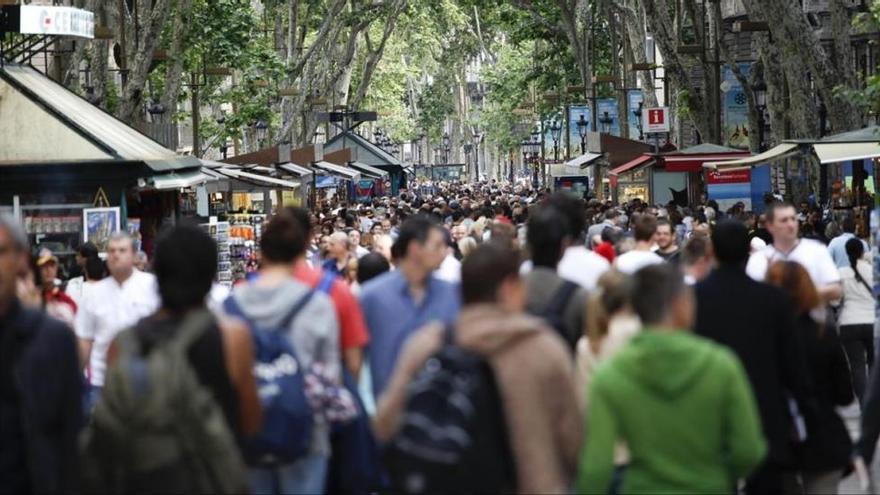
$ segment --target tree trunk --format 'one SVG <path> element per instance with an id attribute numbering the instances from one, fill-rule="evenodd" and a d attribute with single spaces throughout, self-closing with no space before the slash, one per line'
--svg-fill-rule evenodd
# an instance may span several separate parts
<path id="1" fill-rule="evenodd" d="M 773 42 L 779 46 L 785 56 L 784 63 L 793 57 L 803 66 L 803 71 L 808 71 L 816 90 L 826 104 L 829 120 L 836 133 L 858 128 L 861 119 L 857 106 L 844 97 L 838 97 L 835 93 L 835 88 L 851 79 L 852 75 L 840 73 L 806 20 L 799 3 L 788 0 L 744 0 L 745 7 L 755 14 L 755 20 L 760 18 L 768 21 L 773 38 Z M 843 7 L 834 4 L 839 0 L 832 0 L 832 9 Z"/>
<path id="2" fill-rule="evenodd" d="M 368 35 L 366 38 L 368 53 L 357 89 L 354 93 L 351 103 L 352 108 L 358 108 L 363 102 L 370 84 L 376 68 L 384 53 L 385 47 L 396 25 L 400 15 L 407 5 L 407 0 L 396 0 L 391 6 L 386 20 L 382 37 L 378 45 L 374 51 L 370 45 Z"/>
<path id="3" fill-rule="evenodd" d="M 188 22 L 192 11 L 192 0 L 177 0 L 175 7 L 175 13 L 171 30 L 171 39 L 168 52 L 170 59 L 166 65 L 166 71 L 164 91 L 160 99 L 161 104 L 172 116 L 176 113 L 178 100 L 180 96 L 182 85 L 182 79 L 184 75 L 184 43 L 187 33 Z"/>
<path id="4" fill-rule="evenodd" d="M 159 43 L 162 31 L 171 9 L 169 0 L 154 0 L 151 10 L 142 9 L 139 17 L 148 21 L 137 29 L 138 36 L 137 45 L 133 59 L 129 61 L 129 76 L 125 85 L 121 90 L 119 107 L 116 113 L 119 119 L 131 124 L 142 117 L 139 107 L 142 102 L 142 94 L 151 66 L 154 51 Z"/>

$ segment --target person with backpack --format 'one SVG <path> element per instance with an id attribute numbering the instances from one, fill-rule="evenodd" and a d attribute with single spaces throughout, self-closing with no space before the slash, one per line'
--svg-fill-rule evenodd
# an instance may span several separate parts
<path id="1" fill-rule="evenodd" d="M 261 419 L 260 405 L 252 372 L 254 352 L 248 329 L 239 322 L 217 321 L 204 305 L 216 272 L 217 251 L 215 242 L 196 225 L 182 225 L 163 233 L 157 241 L 154 268 L 161 304 L 159 310 L 117 335 L 108 348 L 105 385 L 86 433 L 85 488 L 89 491 L 124 493 L 180 493 L 197 492 L 235 493 L 247 488 L 246 470 L 236 440 L 258 431 Z"/>
<path id="2" fill-rule="evenodd" d="M 574 387 L 571 360 L 564 341 L 540 320 L 525 314 L 525 286 L 519 275 L 519 255 L 509 247 L 490 242 L 478 248 L 463 261 L 461 292 L 464 307 L 455 325 L 431 324 L 412 336 L 405 346 L 384 395 L 380 396 L 374 424 L 377 438 L 386 442 L 386 465 L 394 492 L 421 493 L 471 492 L 476 493 L 568 493 L 575 471 L 583 427 Z M 447 432 L 465 432 L 464 437 L 443 434 Z"/>
<path id="3" fill-rule="evenodd" d="M 77 435 L 82 423 L 81 391 L 82 387 L 75 337 L 67 325 L 48 316 L 38 308 L 28 308 L 17 297 L 17 278 L 27 264 L 28 256 L 27 238 L 19 222 L 0 212 L 0 493 L 71 493 L 77 490 L 78 466 Z"/>
<path id="4" fill-rule="evenodd" d="M 249 466 L 251 492 L 259 494 L 298 493 L 323 494 L 330 450 L 330 422 L 334 411 L 327 402 L 326 393 L 340 391 L 342 363 L 339 347 L 339 329 L 334 306 L 326 291 L 314 289 L 293 276 L 296 262 L 304 255 L 308 241 L 306 233 L 291 215 L 281 214 L 273 217 L 264 229 L 260 244 L 262 257 L 260 270 L 254 281 L 236 288 L 223 307 L 228 315 L 242 318 L 250 326 L 256 349 L 255 373 L 263 408 L 263 426 L 258 434 L 244 440 L 243 450 Z"/>
<path id="5" fill-rule="evenodd" d="M 664 264 L 642 268 L 633 276 L 630 300 L 644 327 L 630 342 L 596 372 L 590 387 L 587 432 L 577 484 L 577 493 L 735 493 L 738 482 L 757 467 L 767 452 L 757 408 L 744 369 L 732 351 L 690 332 L 694 319 L 695 302 L 692 292 L 675 266 Z M 622 485 L 614 487 L 615 476 L 622 473 L 615 466 L 615 445 L 624 441 L 630 452 L 630 461 L 622 474 Z"/>
<path id="6" fill-rule="evenodd" d="M 554 206 L 538 206 L 530 213 L 527 225 L 527 241 L 534 267 L 525 277 L 527 300 L 527 310 L 530 314 L 540 317 L 566 341 L 573 356 L 578 339 L 584 334 L 585 320 L 585 311 L 588 295 L 587 291 L 575 283 L 561 277 L 557 272 L 557 266 L 562 258 L 571 239 L 569 225 L 566 215 Z"/>

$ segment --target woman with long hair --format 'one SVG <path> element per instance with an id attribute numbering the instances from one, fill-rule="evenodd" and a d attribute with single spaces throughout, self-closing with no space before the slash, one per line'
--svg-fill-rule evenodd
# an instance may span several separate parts
<path id="1" fill-rule="evenodd" d="M 799 450 L 799 465 L 806 494 L 838 494 L 838 486 L 845 472 L 849 470 L 851 464 L 852 442 L 845 424 L 835 408 L 850 404 L 854 399 L 848 363 L 835 330 L 826 328 L 824 322 L 818 322 L 811 315 L 811 311 L 821 304 L 821 299 L 806 269 L 795 261 L 776 262 L 767 270 L 767 282 L 780 288 L 791 297 L 796 313 L 796 328 L 807 352 L 807 369 L 811 371 L 814 391 L 814 409 L 805 419 L 808 427 L 807 438 Z"/>
<path id="2" fill-rule="evenodd" d="M 839 320 L 841 342 L 849 360 L 852 376 L 853 387 L 860 404 L 863 404 L 866 384 L 874 359 L 874 331 L 875 303 L 873 293 L 873 268 L 870 262 L 864 258 L 865 248 L 863 242 L 856 237 L 846 241 L 845 248 L 850 265 L 839 269 L 843 288 L 843 300 Z"/>

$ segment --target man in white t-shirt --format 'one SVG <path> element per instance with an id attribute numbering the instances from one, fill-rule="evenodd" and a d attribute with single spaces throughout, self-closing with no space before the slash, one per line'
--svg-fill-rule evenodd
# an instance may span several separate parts
<path id="1" fill-rule="evenodd" d="M 139 271 L 134 267 L 135 255 L 133 239 L 126 233 L 116 233 L 109 241 L 107 251 L 107 266 L 111 276 L 96 283 L 85 296 L 77 314 L 75 326 L 83 366 L 89 365 L 89 381 L 88 406 L 90 410 L 99 398 L 104 382 L 108 347 L 119 332 L 133 325 L 141 319 L 154 313 L 160 306 L 157 284 L 153 275 Z"/>
<path id="2" fill-rule="evenodd" d="M 655 241 L 655 237 L 657 229 L 657 218 L 651 215 L 646 214 L 639 217 L 635 222 L 633 230 L 636 243 L 634 249 L 617 257 L 614 262 L 615 268 L 620 272 L 631 275 L 644 267 L 665 262 L 662 258 L 652 251 Z"/>
<path id="3" fill-rule="evenodd" d="M 824 317 L 824 305 L 840 298 L 842 293 L 840 273 L 827 248 L 820 242 L 808 239 L 800 239 L 798 217 L 794 206 L 788 203 L 776 203 L 769 206 L 766 212 L 766 227 L 773 237 L 774 242 L 751 255 L 746 270 L 748 275 L 755 280 L 764 281 L 768 268 L 775 261 L 793 261 L 803 265 L 810 275 L 823 303 L 821 308 L 813 314 L 818 318 Z"/>

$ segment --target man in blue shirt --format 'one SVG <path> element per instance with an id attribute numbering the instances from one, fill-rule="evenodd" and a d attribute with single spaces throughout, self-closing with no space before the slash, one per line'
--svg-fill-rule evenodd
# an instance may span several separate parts
<path id="1" fill-rule="evenodd" d="M 855 223 L 852 218 L 847 217 L 842 220 L 841 225 L 843 233 L 831 240 L 828 246 L 829 251 L 835 263 L 838 268 L 844 268 L 850 266 L 849 258 L 846 252 L 845 246 L 848 240 L 855 237 Z M 869 247 L 863 240 L 867 252 Z"/>
<path id="2" fill-rule="evenodd" d="M 360 300 L 371 338 L 370 351 L 370 361 L 374 395 L 378 398 L 384 389 L 396 363 L 399 354 L 406 339 L 420 328 L 431 322 L 452 323 L 456 318 L 460 308 L 460 296 L 458 286 L 436 279 L 432 274 L 441 264 L 446 254 L 446 243 L 442 227 L 423 215 L 408 219 L 400 228 L 399 236 L 392 248 L 392 257 L 397 261 L 397 270 L 383 275 L 371 281 L 363 287 Z"/>

